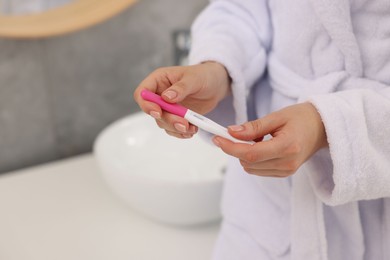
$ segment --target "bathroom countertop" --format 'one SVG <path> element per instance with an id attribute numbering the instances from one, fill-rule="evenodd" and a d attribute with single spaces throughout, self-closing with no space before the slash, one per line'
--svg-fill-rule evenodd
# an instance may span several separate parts
<path id="1" fill-rule="evenodd" d="M 138 214 L 118 199 L 111 193 L 101 177 L 92 155 L 88 154 L 72 158 L 14 172 L 0 176 L 0 259 L 15 260 L 150 260 L 209 260 L 219 227 L 219 223 L 215 223 L 196 227 L 176 227 L 160 224 L 150 220 Z"/>

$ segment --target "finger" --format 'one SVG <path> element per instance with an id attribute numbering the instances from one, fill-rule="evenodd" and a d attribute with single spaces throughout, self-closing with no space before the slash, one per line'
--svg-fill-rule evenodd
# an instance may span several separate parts
<path id="1" fill-rule="evenodd" d="M 152 117 L 157 120 L 161 120 L 162 118 L 163 113 L 164 113 L 160 106 L 152 102 L 146 101 L 142 101 L 139 105 L 142 111 L 143 111 L 147 114 L 148 114 Z"/>
<path id="2" fill-rule="evenodd" d="M 199 88 L 200 87 L 194 84 L 195 80 L 190 78 L 191 77 L 183 77 L 180 81 L 176 82 L 170 87 L 164 91 L 161 95 L 164 100 L 171 103 L 178 103 L 184 100 L 188 96 L 196 92 Z"/>
<path id="3" fill-rule="evenodd" d="M 188 132 L 191 133 L 196 134 L 198 131 L 198 127 L 194 125 L 190 124 L 189 123 L 189 127 Z"/>
<path id="4" fill-rule="evenodd" d="M 244 154 L 251 148 L 248 147 L 253 145 L 248 144 L 238 143 L 234 143 L 231 141 L 227 139 L 223 138 L 219 136 L 214 136 L 212 139 L 213 143 L 218 147 L 219 147 L 227 154 L 235 157 L 239 159 L 242 159 Z"/>
<path id="5" fill-rule="evenodd" d="M 172 71 L 172 68 L 161 68 L 156 70 L 147 76 L 138 86 L 134 92 L 133 97 L 134 99 L 143 111 L 149 114 L 152 111 L 157 112 L 161 115 L 161 108 L 157 105 L 152 102 L 146 101 L 141 97 L 141 92 L 146 89 L 154 93 L 161 94 L 165 89 L 169 88 L 172 84 L 168 76 L 175 73 L 175 71 Z"/>
<path id="6" fill-rule="evenodd" d="M 143 98 L 141 96 L 141 92 L 145 89 L 157 94 L 158 82 L 156 77 L 158 77 L 155 72 L 149 75 L 139 84 L 134 92 L 133 97 L 135 101 L 139 104 L 144 102 Z"/>
<path id="7" fill-rule="evenodd" d="M 281 127 L 282 127 L 285 122 L 284 118 L 280 114 L 275 112 L 268 115 L 260 119 L 255 120 L 247 122 L 241 125 L 234 125 L 228 127 L 229 133 L 233 136 L 239 139 L 246 140 L 253 140 L 264 137 L 265 135 L 274 133 Z"/>
<path id="8" fill-rule="evenodd" d="M 245 161 L 249 163 L 254 163 L 279 158 L 283 156 L 282 150 L 283 148 L 283 140 L 280 140 L 276 138 L 273 138 L 269 140 L 256 143 L 252 145 L 244 144 L 234 143 L 224 138 L 218 136 L 213 139 L 214 143 L 222 149 L 226 153 L 237 158 Z"/>
<path id="9" fill-rule="evenodd" d="M 181 134 L 189 134 L 193 135 L 197 132 L 197 128 L 194 126 L 189 124 L 189 122 L 183 118 L 167 112 L 163 112 L 160 120 L 156 120 L 157 123 L 159 127 L 171 132 L 175 132 Z"/>
<path id="10" fill-rule="evenodd" d="M 250 163 L 246 162 L 248 161 L 240 160 L 240 164 L 241 164 L 243 168 L 247 169 L 258 170 L 274 170 L 286 172 L 296 172 L 301 164 L 297 161 L 299 160 L 288 158 L 289 159 L 284 158 L 280 159 L 280 158 L 277 159 L 273 159 L 262 162 Z"/>
<path id="11" fill-rule="evenodd" d="M 287 171 L 269 170 L 265 170 L 249 169 L 245 169 L 243 170 L 252 175 L 254 175 L 264 177 L 274 177 L 278 178 L 287 177 L 293 174 Z"/>
<path id="12" fill-rule="evenodd" d="M 163 111 L 162 110 L 160 106 L 153 102 L 147 101 L 142 98 L 140 93 L 147 88 L 138 87 L 135 91 L 134 94 L 134 99 L 137 103 L 141 109 L 143 111 L 151 116 L 156 119 L 161 119 Z M 150 89 L 149 89 L 147 90 L 154 91 Z"/>
<path id="13" fill-rule="evenodd" d="M 166 129 L 166 133 L 171 136 L 182 139 L 188 139 L 193 137 L 193 135 L 191 134 L 183 134 L 175 132 L 167 131 Z"/>

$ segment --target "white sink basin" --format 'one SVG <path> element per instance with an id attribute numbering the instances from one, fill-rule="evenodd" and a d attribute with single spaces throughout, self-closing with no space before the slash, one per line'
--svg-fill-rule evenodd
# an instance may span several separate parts
<path id="1" fill-rule="evenodd" d="M 211 144 L 207 143 L 197 135 L 190 139 L 183 140 L 169 136 L 155 124 L 154 120 L 146 114 L 140 112 L 119 120 L 103 130 L 96 140 L 94 147 L 94 153 L 103 175 L 110 188 L 131 207 L 143 214 L 151 218 L 165 223 L 183 225 L 193 225 L 218 220 L 220 216 L 220 202 L 223 178 L 223 174 L 228 157 Z"/>

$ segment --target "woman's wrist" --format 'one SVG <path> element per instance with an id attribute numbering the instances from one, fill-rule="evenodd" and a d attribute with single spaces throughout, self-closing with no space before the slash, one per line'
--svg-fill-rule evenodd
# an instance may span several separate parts
<path id="1" fill-rule="evenodd" d="M 316 141 L 317 139 L 317 141 L 315 146 L 317 151 L 318 150 L 322 148 L 330 146 L 329 145 L 327 141 L 327 137 L 324 124 L 323 123 L 322 119 L 318 111 L 315 106 L 311 103 L 309 102 L 305 102 L 304 105 L 306 105 L 312 115 L 313 128 L 316 129 L 317 135 Z"/>
<path id="2" fill-rule="evenodd" d="M 221 89 L 222 91 L 218 93 L 221 94 L 219 100 L 223 99 L 227 96 L 231 94 L 231 84 L 232 80 L 225 66 L 222 64 L 218 62 L 214 61 L 206 61 L 200 64 L 207 66 L 207 70 L 211 73 L 214 78 L 215 76 L 215 83 L 213 84 L 220 86 Z"/>

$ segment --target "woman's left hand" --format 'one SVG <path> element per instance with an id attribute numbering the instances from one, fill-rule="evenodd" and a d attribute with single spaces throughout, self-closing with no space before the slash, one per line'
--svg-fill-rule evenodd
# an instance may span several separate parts
<path id="1" fill-rule="evenodd" d="M 272 138 L 268 140 L 258 142 L 252 145 L 235 143 L 221 137 L 217 136 L 213 138 L 214 143 L 218 146 L 226 153 L 239 159 L 242 166 L 246 172 L 259 176 L 282 177 L 286 177 L 295 173 L 302 164 L 321 148 L 325 147 L 328 145 L 324 127 L 320 116 L 316 109 L 312 104 L 307 102 L 293 105 L 272 113 L 262 118 L 239 125 L 228 127 L 230 134 L 236 138 L 244 140 L 261 140 L 266 135 L 271 134 Z"/>

